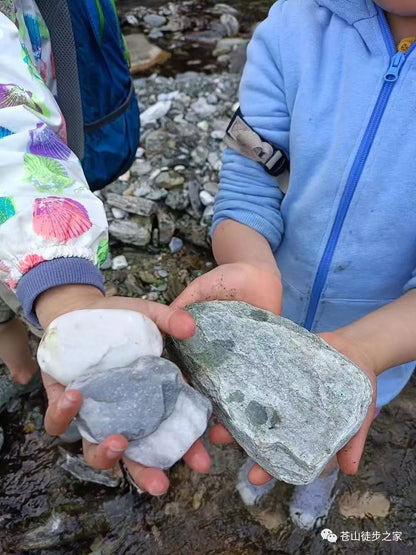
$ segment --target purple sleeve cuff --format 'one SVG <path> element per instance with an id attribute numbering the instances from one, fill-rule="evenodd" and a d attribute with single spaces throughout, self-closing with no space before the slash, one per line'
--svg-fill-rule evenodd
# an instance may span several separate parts
<path id="1" fill-rule="evenodd" d="M 27 319 L 35 326 L 41 326 L 33 309 L 33 305 L 37 297 L 45 291 L 56 286 L 74 284 L 91 285 L 96 287 L 104 293 L 103 278 L 99 269 L 91 262 L 86 259 L 75 257 L 68 258 L 59 258 L 43 262 L 31 269 L 19 281 L 16 294 L 23 307 L 24 313 Z"/>

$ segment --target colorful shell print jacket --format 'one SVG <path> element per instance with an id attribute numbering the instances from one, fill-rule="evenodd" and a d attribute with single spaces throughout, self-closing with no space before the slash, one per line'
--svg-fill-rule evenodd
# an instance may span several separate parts
<path id="1" fill-rule="evenodd" d="M 72 283 L 90 284 L 102 288 L 102 278 L 97 266 L 106 258 L 108 250 L 107 227 L 105 214 L 101 201 L 89 190 L 79 161 L 66 145 L 65 124 L 55 98 L 56 89 L 53 60 L 48 31 L 33 0 L 0 0 L 0 280 L 18 295 L 29 318 L 36 323 L 32 308 L 33 302 L 40 293 L 56 285 Z"/>

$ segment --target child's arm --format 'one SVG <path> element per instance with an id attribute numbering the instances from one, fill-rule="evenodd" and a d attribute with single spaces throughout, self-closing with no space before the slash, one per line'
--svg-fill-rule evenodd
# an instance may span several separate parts
<path id="1" fill-rule="evenodd" d="M 280 30 L 284 23 L 285 2 L 279 2 L 273 6 L 267 19 L 257 27 L 247 51 L 247 61 L 241 81 L 239 94 L 240 108 L 245 120 L 260 136 L 288 154 L 289 150 L 290 116 L 286 101 L 285 83 L 280 65 Z M 264 237 L 274 253 L 279 247 L 284 230 L 283 221 L 280 212 L 281 203 L 284 196 L 277 184 L 276 178 L 270 175 L 256 162 L 228 148 L 224 153 L 219 192 L 216 198 L 212 232 L 215 232 L 219 223 L 225 220 L 232 220 L 249 227 Z"/>
<path id="2" fill-rule="evenodd" d="M 355 351 L 361 353 L 361 357 L 367 359 L 367 364 L 377 376 L 392 367 L 416 360 L 416 289 L 411 289 L 400 298 L 369 314 L 357 321 L 335 332 L 338 338 L 353 346 Z"/>
<path id="3" fill-rule="evenodd" d="M 283 195 L 277 184 L 276 179 L 270 175 L 257 163 L 228 148 L 224 154 L 219 192 L 216 198 L 212 233 L 214 255 L 220 267 L 194 281 L 174 302 L 175 306 L 183 306 L 197 300 L 220 299 L 238 299 L 277 313 L 281 311 L 281 291 L 280 274 L 277 267 L 274 254 L 280 244 L 284 230 L 280 209 Z M 269 17 L 256 30 L 248 49 L 248 57 L 240 88 L 240 107 L 246 121 L 262 137 L 287 152 L 289 148 L 290 117 L 286 103 L 284 82 L 280 66 L 279 28 L 284 24 L 284 2 L 279 2 L 272 7 Z"/>
<path id="4" fill-rule="evenodd" d="M 0 280 L 16 292 L 28 318 L 37 324 L 33 304 L 38 295 L 52 287 L 72 283 L 87 284 L 103 291 L 103 279 L 96 265 L 107 246 L 107 222 L 101 201 L 89 190 L 79 160 L 65 145 L 65 124 L 54 97 L 38 71 L 42 71 L 43 76 L 47 81 L 52 77 L 47 74 L 47 65 L 41 58 L 36 68 L 28 48 L 23 44 L 21 34 L 28 38 L 21 12 L 15 14 L 11 3 L 10 13 L 0 13 L 0 242 Z M 47 40 L 41 43 L 46 48 Z"/>
<path id="5" fill-rule="evenodd" d="M 36 302 L 36 312 L 39 320 L 43 327 L 47 327 L 52 320 L 67 312 L 80 309 L 122 309 L 138 311 L 153 320 L 162 332 L 178 338 L 188 338 L 194 333 L 195 327 L 193 319 L 185 312 L 156 303 L 138 299 L 118 297 L 104 297 L 96 287 L 77 285 L 68 285 L 50 289 L 41 295 Z M 45 418 L 45 429 L 53 435 L 62 434 L 76 415 L 82 403 L 81 393 L 73 390 L 66 391 L 63 386 L 44 373 L 43 380 L 48 398 L 48 408 Z M 83 445 L 84 457 L 89 464 L 96 468 L 112 468 L 122 456 L 127 447 L 127 440 L 121 435 L 108 436 L 100 445 L 94 445 L 84 440 Z M 124 457 L 125 463 L 132 477 L 140 488 L 154 495 L 165 493 L 169 485 L 169 480 L 161 469 L 147 468 Z M 201 442 L 197 440 L 183 458 L 191 468 L 198 472 L 208 472 L 210 465 L 210 459 Z"/>
<path id="6" fill-rule="evenodd" d="M 26 33 L 21 12 L 15 15 L 13 2 L 1 7 L 6 13 L 0 13 L 0 280 L 16 292 L 30 320 L 45 327 L 58 315 L 81 308 L 124 308 L 141 312 L 153 319 L 161 330 L 179 337 L 188 337 L 193 334 L 194 324 L 190 316 L 161 305 L 134 299 L 104 298 L 102 276 L 97 266 L 107 247 L 107 224 L 103 205 L 89 189 L 78 160 L 64 142 L 64 123 L 55 99 L 31 61 L 30 53 L 22 47 L 20 33 Z M 44 384 L 48 393 L 49 407 L 46 417 L 46 425 L 51 433 L 62 433 L 78 411 L 82 400 L 78 392 L 64 393 L 64 386 L 44 375 Z M 113 467 L 121 457 L 127 444 L 123 436 L 110 436 L 99 447 L 84 442 L 85 459 L 96 468 Z M 144 468 L 136 463 L 128 462 L 129 471 L 141 488 L 154 494 L 161 494 L 167 489 L 168 480 L 161 470 Z M 198 441 L 184 457 L 188 464 L 197 471 L 206 471 L 209 466 L 209 457 Z"/>
<path id="7" fill-rule="evenodd" d="M 172 307 L 183 308 L 194 302 L 213 300 L 240 300 L 280 315 L 282 299 L 282 288 L 280 274 L 275 259 L 268 242 L 263 236 L 249 227 L 231 220 L 225 220 L 218 224 L 213 239 L 213 249 L 219 267 L 196 279 L 172 303 Z"/>

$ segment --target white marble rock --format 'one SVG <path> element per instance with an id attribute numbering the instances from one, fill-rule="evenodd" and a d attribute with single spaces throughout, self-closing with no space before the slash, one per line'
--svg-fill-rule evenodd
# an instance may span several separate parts
<path id="1" fill-rule="evenodd" d="M 162 337 L 156 325 L 148 318 L 142 314 L 135 311 L 115 309 L 85 309 L 64 314 L 50 323 L 43 337 L 38 350 L 37 357 L 41 369 L 63 385 L 67 385 L 74 380 L 82 376 L 93 374 L 114 368 L 126 367 L 132 364 L 141 357 L 148 355 L 160 356 L 163 349 L 163 342 Z"/>

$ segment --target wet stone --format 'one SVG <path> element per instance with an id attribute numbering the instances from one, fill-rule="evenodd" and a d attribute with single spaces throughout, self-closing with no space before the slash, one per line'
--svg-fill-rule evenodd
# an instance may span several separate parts
<path id="1" fill-rule="evenodd" d="M 41 389 L 41 379 L 40 374 L 35 375 L 33 379 L 26 385 L 22 385 L 15 383 L 5 371 L 0 370 L 0 413 L 12 402 L 27 394 L 37 391 Z"/>
<path id="2" fill-rule="evenodd" d="M 228 37 L 233 37 L 238 34 L 239 30 L 239 23 L 236 17 L 233 15 L 229 13 L 224 13 L 226 14 L 221 15 L 220 21 L 223 26 L 225 27 L 227 34 Z"/>
<path id="3" fill-rule="evenodd" d="M 240 302 L 229 301 L 200 303 L 187 307 L 197 323 L 197 331 L 194 337 L 185 341 L 169 340 L 169 351 L 193 385 L 212 400 L 215 414 L 252 458 L 278 479 L 295 484 L 308 483 L 320 474 L 329 460 L 360 429 L 372 397 L 372 387 L 367 377 L 361 370 L 319 338 L 288 320 Z M 242 383 L 244 396 L 240 395 Z"/>
<path id="4" fill-rule="evenodd" d="M 125 243 L 140 246 L 147 246 L 150 242 L 152 225 L 150 219 L 148 218 L 138 216 L 134 216 L 128 220 L 114 220 L 109 226 L 109 233 L 115 238 Z"/>
<path id="5" fill-rule="evenodd" d="M 76 420 L 82 436 L 95 443 L 99 443 L 112 434 L 122 434 L 130 443 L 125 453 L 127 457 L 147 466 L 162 468 L 168 468 L 181 458 L 197 438 L 201 436 L 205 430 L 211 410 L 209 401 L 184 382 L 177 367 L 173 363 L 159 357 L 147 356 L 140 359 L 128 369 L 113 369 L 106 373 L 100 373 L 82 378 L 72 382 L 70 387 L 79 390 L 83 396 L 83 403 Z"/>
<path id="6" fill-rule="evenodd" d="M 183 238 L 191 243 L 197 247 L 208 248 L 209 244 L 208 236 L 209 232 L 208 227 L 205 227 L 188 215 L 186 214 L 176 221 L 176 225 L 178 232 Z"/>
<path id="7" fill-rule="evenodd" d="M 126 258 L 124 255 L 120 255 L 113 258 L 111 268 L 112 266 L 112 270 L 119 270 L 124 269 L 128 267 L 128 263 Z"/>
<path id="8" fill-rule="evenodd" d="M 107 196 L 107 201 L 109 205 L 120 209 L 127 212 L 141 216 L 149 216 L 155 213 L 157 209 L 157 205 L 150 200 L 139 197 L 132 196 L 126 195 L 118 195 L 110 192 Z"/>
<path id="9" fill-rule="evenodd" d="M 187 190 L 173 190 L 168 193 L 165 201 L 166 205 L 175 210 L 182 211 L 186 209 L 189 204 L 189 196 Z"/>
<path id="10" fill-rule="evenodd" d="M 180 238 L 176 237 L 172 237 L 172 238 L 169 244 L 169 248 L 171 253 L 175 253 L 180 251 L 183 247 L 183 242 Z"/>
<path id="11" fill-rule="evenodd" d="M 116 488 L 121 484 L 122 479 L 120 475 L 115 475 L 113 470 L 97 470 L 88 465 L 82 455 L 73 455 L 65 450 L 61 449 L 61 459 L 60 466 L 66 471 L 80 481 L 104 485 L 105 487 Z"/>
<path id="12" fill-rule="evenodd" d="M 160 201 L 166 198 L 168 192 L 166 189 L 162 188 L 157 188 L 159 189 L 154 189 L 150 190 L 150 192 L 146 194 L 147 199 L 154 201 Z"/>
<path id="13" fill-rule="evenodd" d="M 165 17 L 155 14 L 148 14 L 143 19 L 146 24 L 152 27 L 160 27 L 166 23 L 166 21 Z"/>
<path id="14" fill-rule="evenodd" d="M 157 224 L 159 233 L 158 238 L 160 245 L 167 245 L 171 240 L 175 231 L 175 221 L 173 217 L 167 210 L 162 207 L 159 207 L 157 217 Z"/>

